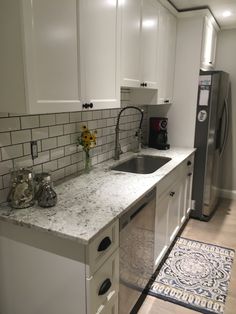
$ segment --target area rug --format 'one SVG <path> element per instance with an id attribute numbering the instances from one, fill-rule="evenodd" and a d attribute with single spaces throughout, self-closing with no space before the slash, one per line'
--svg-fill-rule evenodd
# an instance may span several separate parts
<path id="1" fill-rule="evenodd" d="M 179 237 L 161 268 L 155 280 L 152 284 L 148 294 L 192 309 L 204 313 L 223 313 L 226 299 L 230 276 L 234 255 L 234 250 L 188 239 Z"/>

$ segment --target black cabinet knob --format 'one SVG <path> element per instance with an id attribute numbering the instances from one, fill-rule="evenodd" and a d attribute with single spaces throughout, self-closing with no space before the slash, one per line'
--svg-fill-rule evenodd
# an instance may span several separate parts
<path id="1" fill-rule="evenodd" d="M 144 83 L 141 83 L 140 86 L 144 87 Z"/>
<path id="2" fill-rule="evenodd" d="M 100 243 L 97 250 L 99 252 L 105 251 L 111 244 L 112 243 L 110 237 L 105 237 Z"/>
<path id="3" fill-rule="evenodd" d="M 98 295 L 104 295 L 110 288 L 112 284 L 109 278 L 105 280 L 101 285 L 98 292 Z"/>
<path id="4" fill-rule="evenodd" d="M 191 175 L 192 177 L 192 173 L 188 173 L 189 178 Z"/>
<path id="5" fill-rule="evenodd" d="M 193 165 L 192 164 L 192 162 L 190 160 L 187 162 L 187 166 Z"/>
<path id="6" fill-rule="evenodd" d="M 88 103 L 85 103 L 81 106 L 85 109 L 88 109 L 89 108 L 89 104 Z"/>
<path id="7" fill-rule="evenodd" d="M 175 192 L 172 191 L 172 193 L 171 191 L 169 195 L 172 197 L 175 195 Z"/>
<path id="8" fill-rule="evenodd" d="M 92 101 L 89 105 L 90 108 L 93 108 L 93 104 Z"/>
<path id="9" fill-rule="evenodd" d="M 144 86 L 147 87 L 147 83 L 144 83 Z"/>
<path id="10" fill-rule="evenodd" d="M 166 99 L 165 98 L 164 103 L 169 103 L 169 101 L 170 100 Z"/>

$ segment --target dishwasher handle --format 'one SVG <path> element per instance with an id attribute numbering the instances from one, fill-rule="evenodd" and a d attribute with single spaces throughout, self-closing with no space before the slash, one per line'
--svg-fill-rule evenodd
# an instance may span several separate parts
<path id="1" fill-rule="evenodd" d="M 147 193 L 143 198 L 126 213 L 120 218 L 120 231 L 126 227 L 135 217 L 137 215 L 156 197 L 156 189 L 151 190 L 153 191 Z"/>
<path id="2" fill-rule="evenodd" d="M 134 219 L 135 216 L 149 203 L 147 202 L 143 204 L 130 216 L 130 222 L 133 218 Z"/>

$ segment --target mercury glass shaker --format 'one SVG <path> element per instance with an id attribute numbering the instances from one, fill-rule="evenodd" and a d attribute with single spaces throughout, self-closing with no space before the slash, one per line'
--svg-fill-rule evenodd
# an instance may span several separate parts
<path id="1" fill-rule="evenodd" d="M 57 202 L 57 195 L 53 188 L 53 187 L 50 174 L 48 173 L 44 173 L 37 175 L 38 190 L 36 194 L 36 198 L 40 207 L 46 208 L 55 206 Z"/>
<path id="2" fill-rule="evenodd" d="M 12 208 L 20 209 L 29 207 L 34 205 L 34 188 L 33 173 L 31 169 L 27 168 L 19 168 L 21 169 L 13 170 L 11 173 L 11 184 L 10 191 L 8 196 L 8 200 L 9 204 Z"/>

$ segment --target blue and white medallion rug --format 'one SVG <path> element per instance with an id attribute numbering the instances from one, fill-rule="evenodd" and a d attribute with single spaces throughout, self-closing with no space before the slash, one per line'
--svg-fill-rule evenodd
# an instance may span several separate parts
<path id="1" fill-rule="evenodd" d="M 179 237 L 176 242 L 151 287 L 148 294 L 195 310 L 204 313 L 223 313 L 226 299 L 230 276 L 234 255 L 234 250 L 188 239 Z"/>

